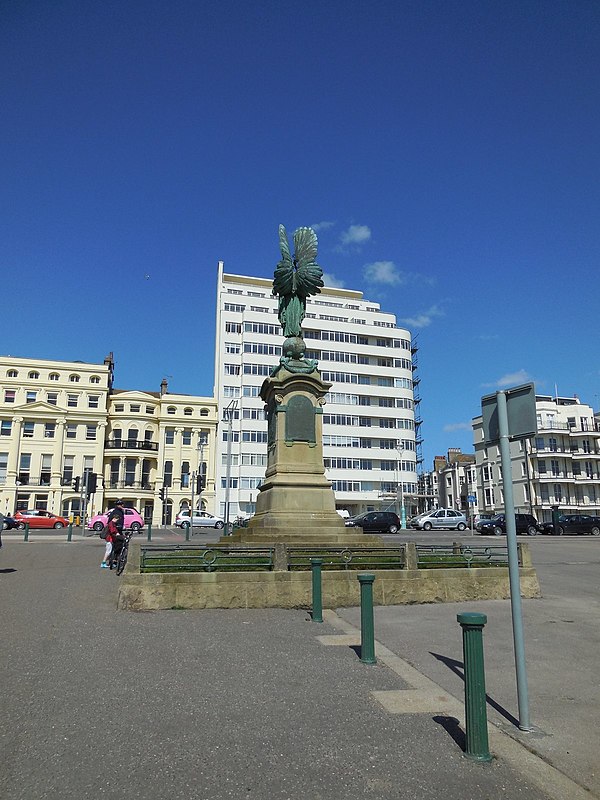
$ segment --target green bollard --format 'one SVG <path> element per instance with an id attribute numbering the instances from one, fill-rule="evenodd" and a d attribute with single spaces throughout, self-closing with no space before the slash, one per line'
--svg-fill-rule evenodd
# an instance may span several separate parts
<path id="1" fill-rule="evenodd" d="M 73 525 L 71 522 L 68 527 L 67 538 L 67 542 L 71 542 L 72 540 L 72 535 Z"/>
<path id="2" fill-rule="evenodd" d="M 147 533 L 147 541 L 150 542 L 151 540 L 152 532 L 152 528 L 150 523 L 148 524 Z"/>
<path id="3" fill-rule="evenodd" d="M 466 744 L 465 756 L 470 759 L 481 762 L 489 762 L 492 758 L 489 749 L 487 725 L 487 715 L 482 630 L 487 621 L 487 617 L 484 613 L 470 612 L 457 614 L 457 620 L 462 627 L 465 692 L 465 722 Z"/>
<path id="4" fill-rule="evenodd" d="M 190 540 L 190 530 L 191 526 L 190 524 L 186 524 L 185 527 L 185 540 L 188 541 Z"/>
<path id="5" fill-rule="evenodd" d="M 376 664 L 374 637 L 373 593 L 373 584 L 375 579 L 375 575 L 368 573 L 358 574 L 358 579 L 360 583 L 361 603 L 361 661 L 366 664 Z"/>
<path id="6" fill-rule="evenodd" d="M 312 580 L 312 621 L 314 622 L 323 623 L 322 608 L 322 582 L 321 567 L 324 560 L 320 558 L 311 558 Z"/>
<path id="7" fill-rule="evenodd" d="M 30 527 L 29 523 L 26 523 L 25 527 L 24 538 L 24 542 L 28 542 Z"/>

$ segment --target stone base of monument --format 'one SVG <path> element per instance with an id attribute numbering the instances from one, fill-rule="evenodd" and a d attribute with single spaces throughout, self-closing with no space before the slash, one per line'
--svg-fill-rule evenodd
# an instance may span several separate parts
<path id="1" fill-rule="evenodd" d="M 247 608 L 312 608 L 312 576 L 310 570 L 292 570 L 275 566 L 272 570 L 252 571 L 144 572 L 140 564 L 140 550 L 155 547 L 134 542 L 130 548 L 128 563 L 119 583 L 117 607 L 122 610 L 137 611 L 167 609 Z M 473 601 L 478 600 L 506 599 L 510 597 L 510 581 L 507 567 L 428 569 L 418 568 L 414 543 L 408 543 L 407 561 L 403 569 L 367 570 L 375 576 L 373 590 L 374 604 L 381 605 Z M 357 569 L 322 570 L 322 608 L 335 608 L 360 605 L 360 588 Z M 527 544 L 519 543 L 521 565 L 519 572 L 521 596 L 525 598 L 540 597 L 540 588 Z"/>

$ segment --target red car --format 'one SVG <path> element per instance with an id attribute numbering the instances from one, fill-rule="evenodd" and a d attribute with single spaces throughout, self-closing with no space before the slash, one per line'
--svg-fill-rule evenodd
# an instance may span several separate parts
<path id="1" fill-rule="evenodd" d="M 16 520 L 18 529 L 24 529 L 28 523 L 30 528 L 56 529 L 65 527 L 69 525 L 69 521 L 63 517 L 55 515 L 49 512 L 42 510 L 26 510 L 24 511 L 17 511 L 14 515 L 14 519 Z"/>

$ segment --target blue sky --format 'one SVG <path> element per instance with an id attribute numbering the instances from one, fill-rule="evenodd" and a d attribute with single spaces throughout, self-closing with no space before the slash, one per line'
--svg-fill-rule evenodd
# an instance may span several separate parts
<path id="1" fill-rule="evenodd" d="M 0 352 L 16 356 L 100 361 L 114 350 L 117 387 L 156 390 L 165 375 L 172 391 L 211 395 L 213 387 L 213 351 L 217 261 L 222 258 L 227 272 L 271 277 L 279 256 L 276 226 L 314 225 L 319 231 L 319 262 L 332 283 L 364 291 L 418 335 L 425 463 L 454 445 L 471 450 L 470 418 L 479 413 L 481 395 L 533 379 L 539 393 L 577 395 L 597 409 L 600 405 L 597 315 L 600 253 L 600 5 L 596 2 L 340 1 L 208 2 L 201 0 L 5 0 L 0 6 L 0 256 L 3 296 Z"/>

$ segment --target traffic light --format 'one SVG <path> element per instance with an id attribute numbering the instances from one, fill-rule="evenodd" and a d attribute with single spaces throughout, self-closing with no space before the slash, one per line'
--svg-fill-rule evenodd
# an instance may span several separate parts
<path id="1" fill-rule="evenodd" d="M 162 502 L 163 501 L 164 503 L 165 499 L 165 488 L 161 488 L 159 491 L 159 496 Z"/>
<path id="2" fill-rule="evenodd" d="M 88 473 L 87 482 L 87 489 L 88 495 L 94 494 L 97 489 L 97 473 Z"/>
<path id="3" fill-rule="evenodd" d="M 73 489 L 75 492 L 79 492 L 80 488 L 80 477 L 76 477 L 73 481 L 72 485 Z"/>
<path id="4" fill-rule="evenodd" d="M 206 484 L 206 476 L 204 475 L 198 475 L 196 479 L 196 493 L 199 494 L 201 493 L 204 488 L 205 490 Z"/>

